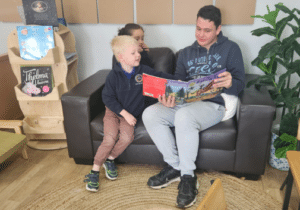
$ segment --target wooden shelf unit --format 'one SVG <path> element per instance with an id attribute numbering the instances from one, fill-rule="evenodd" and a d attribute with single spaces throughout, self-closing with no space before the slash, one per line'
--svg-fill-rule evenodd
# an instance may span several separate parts
<path id="1" fill-rule="evenodd" d="M 12 31 L 8 37 L 8 55 L 13 72 L 17 79 L 18 83 L 14 88 L 20 107 L 25 117 L 23 121 L 23 129 L 28 141 L 28 146 L 36 149 L 45 150 L 49 150 L 67 148 L 66 135 L 64 130 L 62 106 L 61 101 L 61 95 L 73 88 L 78 82 L 78 76 L 77 72 L 78 58 L 77 54 L 68 60 L 65 57 L 65 53 L 76 53 L 75 42 L 75 38 L 72 32 L 66 27 L 60 24 L 59 27 L 59 31 L 54 32 L 55 48 L 49 50 L 49 51 L 45 57 L 39 60 L 25 60 L 20 57 L 19 45 L 17 31 L 16 29 Z M 51 66 L 53 75 L 54 87 L 51 93 L 43 97 L 32 97 L 27 95 L 21 91 L 21 76 L 20 67 L 23 66 Z"/>

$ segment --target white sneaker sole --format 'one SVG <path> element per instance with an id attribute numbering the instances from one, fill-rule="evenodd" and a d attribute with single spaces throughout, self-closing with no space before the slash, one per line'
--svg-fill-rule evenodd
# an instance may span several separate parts
<path id="1" fill-rule="evenodd" d="M 161 189 L 166 187 L 172 183 L 175 182 L 180 181 L 180 177 L 177 177 L 177 178 L 170 180 L 168 180 L 170 181 L 162 185 L 158 186 L 148 186 L 151 187 L 153 189 Z"/>
<path id="2" fill-rule="evenodd" d="M 105 174 L 108 179 L 112 180 L 116 180 L 117 178 L 118 177 L 113 178 L 109 177 L 108 172 L 107 174 L 107 169 L 104 163 L 103 166 L 105 170 Z"/>
<path id="3" fill-rule="evenodd" d="M 184 208 L 188 208 L 192 206 L 196 203 L 197 199 L 197 195 L 196 195 L 194 200 L 189 204 L 183 207 Z M 199 183 L 197 179 L 196 189 L 198 190 L 199 188 Z M 177 207 L 178 205 L 178 203 L 176 202 Z"/>
<path id="4" fill-rule="evenodd" d="M 88 188 L 88 184 L 86 184 L 86 190 L 90 191 L 91 192 L 97 192 L 99 190 L 97 189 L 92 189 Z"/>

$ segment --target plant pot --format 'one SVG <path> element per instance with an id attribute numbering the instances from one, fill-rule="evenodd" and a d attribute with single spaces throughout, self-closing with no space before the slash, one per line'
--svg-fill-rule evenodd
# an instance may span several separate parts
<path id="1" fill-rule="evenodd" d="M 275 151 L 274 142 L 278 135 L 273 132 L 272 131 L 271 144 L 270 155 L 269 164 L 274 168 L 283 171 L 287 171 L 289 170 L 289 166 L 288 162 L 286 158 L 277 158 L 275 155 Z"/>

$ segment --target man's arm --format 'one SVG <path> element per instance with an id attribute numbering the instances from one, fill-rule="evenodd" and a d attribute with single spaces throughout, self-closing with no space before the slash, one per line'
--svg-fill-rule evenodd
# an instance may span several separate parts
<path id="1" fill-rule="evenodd" d="M 227 66 L 226 64 L 227 71 L 219 75 L 219 77 L 221 78 L 213 80 L 216 82 L 213 87 L 225 87 L 224 92 L 225 93 L 232 95 L 236 95 L 236 96 L 244 89 L 245 85 L 245 76 L 244 65 L 241 51 L 239 47 L 236 43 L 234 43 L 230 50 L 228 57 Z"/>

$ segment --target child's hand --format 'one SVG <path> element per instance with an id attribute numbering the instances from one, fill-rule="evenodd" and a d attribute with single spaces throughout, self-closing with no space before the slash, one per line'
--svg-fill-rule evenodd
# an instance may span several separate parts
<path id="1" fill-rule="evenodd" d="M 128 123 L 129 124 L 132 126 L 136 126 L 135 125 L 137 121 L 135 117 L 131 114 L 125 110 L 123 109 L 120 113 Z"/>
<path id="2" fill-rule="evenodd" d="M 128 123 L 129 124 L 132 126 L 136 126 L 135 125 L 137 121 L 135 117 L 129 113 L 127 113 L 129 114 L 124 117 L 125 119 Z"/>

